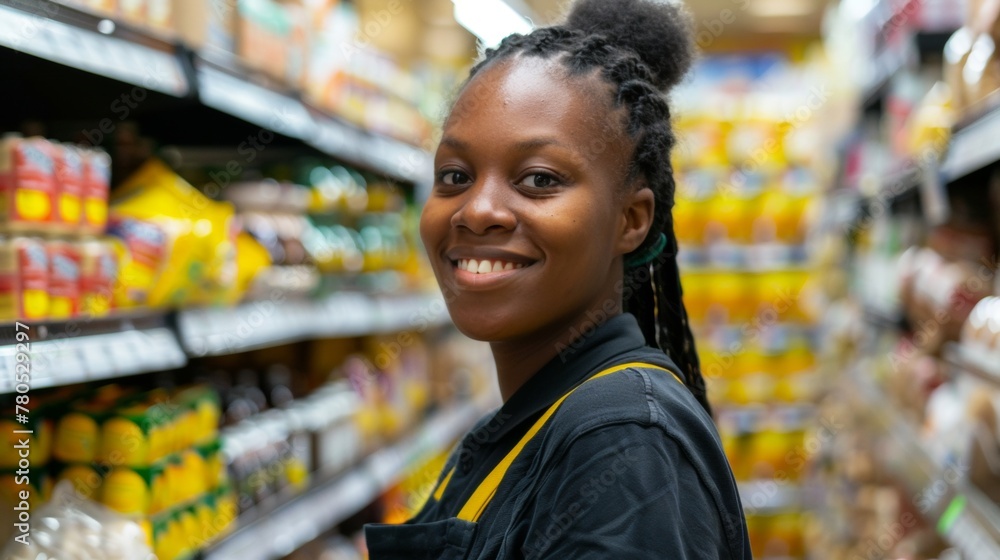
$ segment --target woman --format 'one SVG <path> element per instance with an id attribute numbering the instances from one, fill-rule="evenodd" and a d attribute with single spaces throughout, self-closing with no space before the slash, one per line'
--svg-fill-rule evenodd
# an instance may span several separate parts
<path id="1" fill-rule="evenodd" d="M 678 5 L 642 0 L 581 0 L 562 25 L 508 37 L 473 69 L 447 118 L 435 160 L 436 182 L 421 219 L 421 234 L 455 324 L 466 336 L 491 343 L 504 405 L 469 432 L 450 457 L 427 505 L 406 525 L 368 525 L 366 534 L 371 560 L 397 559 L 592 558 L 745 559 L 751 555 L 737 489 L 713 424 L 681 295 L 671 211 L 675 187 L 669 157 L 674 140 L 664 93 L 683 77 L 692 59 L 691 22 Z"/>

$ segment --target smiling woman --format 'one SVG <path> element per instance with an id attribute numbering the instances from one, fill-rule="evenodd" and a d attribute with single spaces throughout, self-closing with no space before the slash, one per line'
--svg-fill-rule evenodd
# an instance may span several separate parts
<path id="1" fill-rule="evenodd" d="M 564 24 L 508 37 L 474 68 L 446 121 L 435 161 L 435 186 L 421 219 L 421 235 L 456 326 L 466 335 L 491 344 L 504 406 L 479 424 L 499 427 L 485 434 L 473 429 L 449 459 L 432 497 L 412 521 L 400 526 L 372 525 L 365 528 L 371 558 L 750 558 L 750 551 L 737 489 L 713 424 L 681 295 L 672 218 L 674 184 L 669 156 L 674 142 L 665 92 L 684 76 L 692 59 L 691 23 L 679 5 L 637 0 L 609 2 L 578 1 Z"/>

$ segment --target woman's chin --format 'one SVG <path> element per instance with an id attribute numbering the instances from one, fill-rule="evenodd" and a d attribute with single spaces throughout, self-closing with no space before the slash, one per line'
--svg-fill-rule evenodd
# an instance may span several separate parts
<path id="1" fill-rule="evenodd" d="M 495 317 L 486 317 L 481 313 L 467 313 L 462 310 L 449 309 L 453 323 L 461 333 L 471 339 L 484 342 L 496 342 L 511 339 L 510 326 L 507 322 L 502 321 Z"/>

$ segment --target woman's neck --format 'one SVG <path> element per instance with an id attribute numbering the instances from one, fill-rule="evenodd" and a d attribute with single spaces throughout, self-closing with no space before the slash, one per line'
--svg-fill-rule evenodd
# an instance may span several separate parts
<path id="1" fill-rule="evenodd" d="M 609 319 L 620 314 L 620 304 L 612 313 L 588 312 L 578 319 L 568 324 L 513 341 L 495 342 L 490 344 L 496 366 L 499 388 L 504 403 L 546 364 L 569 349 L 585 333 L 591 332 Z"/>

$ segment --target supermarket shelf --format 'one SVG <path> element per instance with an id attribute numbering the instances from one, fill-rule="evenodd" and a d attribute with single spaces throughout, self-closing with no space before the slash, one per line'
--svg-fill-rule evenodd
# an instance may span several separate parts
<path id="1" fill-rule="evenodd" d="M 742 482 L 738 484 L 742 504 L 745 511 L 751 514 L 761 514 L 790 511 L 802 507 L 802 491 L 798 484 L 786 482 L 779 482 L 772 480 L 756 480 Z"/>
<path id="2" fill-rule="evenodd" d="M 382 448 L 346 474 L 333 480 L 318 484 L 286 503 L 271 514 L 241 528 L 232 535 L 203 553 L 202 560 L 273 560 L 283 557 L 314 539 L 373 501 L 399 479 L 414 462 L 435 453 L 443 452 L 479 419 L 486 407 L 470 403 L 438 414 L 425 423 L 415 435 L 394 445 Z"/>
<path id="3" fill-rule="evenodd" d="M 189 354 L 196 357 L 237 353 L 309 339 L 345 337 L 394 332 L 405 330 L 421 330 L 446 324 L 451 320 L 439 295 L 376 296 L 348 292 L 336 294 L 320 301 L 306 300 L 265 300 L 244 304 L 235 308 L 216 308 L 185 310 L 178 313 L 178 326 L 182 345 Z"/>
<path id="4" fill-rule="evenodd" d="M 38 389 L 174 369 L 184 366 L 189 358 L 236 353 L 309 339 L 346 337 L 407 331 L 421 331 L 448 324 L 450 318 L 440 297 L 422 294 L 395 296 L 374 296 L 362 293 L 340 293 L 322 300 L 285 301 L 280 299 L 254 302 L 231 308 L 183 310 L 176 314 L 176 327 L 165 314 L 136 314 L 96 319 L 86 318 L 61 322 L 23 322 L 27 329 L 10 324 L 0 325 L 0 394 L 14 392 L 18 363 L 28 362 L 30 369 L 30 389 Z M 27 339 L 18 340 L 18 332 L 26 332 Z"/>
<path id="5" fill-rule="evenodd" d="M 187 358 L 165 316 L 160 315 L 138 316 L 72 321 L 61 323 L 26 323 L 27 329 L 5 324 L 0 329 L 0 394 L 15 391 L 15 374 L 21 373 L 17 366 L 27 360 L 30 373 L 29 389 L 37 389 L 90 381 L 102 380 L 181 367 L 187 362 Z M 16 337 L 17 332 L 26 332 L 25 346 L 20 346 Z"/>
<path id="6" fill-rule="evenodd" d="M 955 181 L 971 173 L 1000 160 L 1000 143 L 996 142 L 996 138 L 1000 135 L 1000 103 L 996 103 L 978 118 L 958 129 L 954 132 L 948 152 L 941 169 L 943 176 L 947 182 Z"/>
<path id="7" fill-rule="evenodd" d="M 217 64 L 195 55 L 175 42 L 152 36 L 148 30 L 136 28 L 49 0 L 0 0 L 0 46 L 118 81 L 181 98 L 193 97 L 211 109 L 298 141 L 338 159 L 401 180 L 423 185 L 432 176 L 432 157 L 427 151 L 398 140 L 365 131 L 304 103 L 297 92 L 251 73 L 251 79 L 234 67 L 224 66 L 237 64 L 233 58 Z M 186 110 L 190 105 L 176 105 L 175 110 Z"/>
<path id="8" fill-rule="evenodd" d="M 1000 557 L 1000 509 L 977 490 L 966 483 L 960 466 L 945 468 L 935 463 L 919 439 L 915 430 L 893 406 L 885 393 L 867 376 L 853 368 L 850 381 L 853 391 L 857 393 L 862 407 L 876 416 L 885 442 L 873 456 L 898 477 L 909 495 L 914 497 L 917 509 L 929 522 L 935 525 L 939 533 L 961 551 L 965 560 L 992 560 Z"/>
<path id="9" fill-rule="evenodd" d="M 178 56 L 174 46 L 143 34 L 136 33 L 118 25 L 106 27 L 107 20 L 46 0 L 0 0 L 0 45 L 58 63 L 134 85 L 179 97 L 187 95 L 193 88 L 182 58 Z"/>

